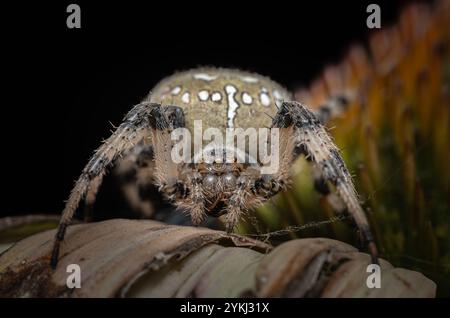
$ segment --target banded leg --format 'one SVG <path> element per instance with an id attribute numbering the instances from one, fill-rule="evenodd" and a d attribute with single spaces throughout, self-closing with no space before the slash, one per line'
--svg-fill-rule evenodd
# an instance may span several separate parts
<path id="1" fill-rule="evenodd" d="M 330 187 L 322 173 L 320 166 L 319 166 L 313 162 L 312 172 L 314 184 L 315 191 L 319 193 L 326 201 L 332 208 L 335 213 L 342 215 L 347 213 L 346 207 L 344 203 L 340 197 L 335 193 L 331 191 Z M 302 152 L 308 161 L 308 162 L 312 162 L 312 158 L 309 155 L 305 147 L 301 146 Z"/>
<path id="2" fill-rule="evenodd" d="M 228 233 L 232 233 L 241 218 L 242 214 L 247 212 L 250 206 L 256 206 L 258 202 L 254 202 L 253 196 L 251 195 L 251 191 L 250 184 L 245 177 L 241 177 L 237 182 L 237 187 L 233 194 L 230 198 L 228 204 L 226 218 L 226 229 Z"/>
<path id="3" fill-rule="evenodd" d="M 158 104 L 152 103 L 142 103 L 133 107 L 131 111 L 125 116 L 123 122 L 116 130 L 95 152 L 85 167 L 72 190 L 62 214 L 55 238 L 50 263 L 54 269 L 58 261 L 60 243 L 64 238 L 67 226 L 69 225 L 78 206 L 81 200 L 84 199 L 93 181 L 100 181 L 105 173 L 107 167 L 118 157 L 128 152 L 140 142 L 151 135 L 157 138 L 163 133 L 165 133 L 175 125 L 167 119 L 173 118 L 172 113 L 177 111 L 175 106 L 167 106 L 163 107 Z"/>
<path id="4" fill-rule="evenodd" d="M 133 211 L 138 213 L 140 217 L 149 218 L 153 215 L 155 209 L 154 205 L 156 198 L 157 190 L 153 183 L 153 174 L 155 166 L 153 160 L 154 154 L 151 145 L 139 144 L 121 160 L 119 160 L 116 168 L 115 173 L 119 180 L 122 191 Z"/>
<path id="5" fill-rule="evenodd" d="M 284 102 L 278 111 L 273 121 L 273 126 L 285 130 L 293 129 L 294 133 L 292 137 L 295 141 L 296 147 L 301 147 L 307 154 L 310 160 L 316 164 L 325 180 L 332 182 L 336 186 L 336 191 L 345 204 L 345 206 L 357 225 L 367 243 L 373 262 L 377 262 L 378 254 L 376 246 L 365 214 L 358 200 L 357 194 L 350 175 L 340 154 L 338 149 L 324 128 L 314 114 L 303 105 L 297 102 Z"/>
<path id="6" fill-rule="evenodd" d="M 174 198 L 172 197 L 185 189 L 184 183 L 180 179 L 180 172 L 177 164 L 172 159 L 171 154 L 173 143 L 171 139 L 171 130 L 185 126 L 184 114 L 181 108 L 174 106 L 167 106 L 167 110 L 162 115 L 163 118 L 156 119 L 156 123 L 163 121 L 170 122 L 169 129 L 157 130 L 152 131 L 152 144 L 154 152 L 154 160 L 155 166 L 154 173 L 155 185 L 159 187 L 159 190 L 166 194 L 169 200 Z"/>
<path id="7" fill-rule="evenodd" d="M 332 192 L 329 185 L 326 180 L 323 176 L 318 166 L 314 164 L 313 169 L 314 187 L 315 191 L 319 193 L 326 201 L 332 208 L 334 212 L 340 215 L 343 215 L 347 213 L 346 207 L 343 201 L 336 193 Z"/>
<path id="8" fill-rule="evenodd" d="M 186 194 L 190 196 L 191 205 L 190 210 L 191 218 L 191 222 L 196 226 L 202 223 L 206 217 L 205 210 L 205 198 L 202 189 L 201 185 L 202 181 L 202 176 L 197 171 L 189 180 L 191 192 Z"/>
<path id="9" fill-rule="evenodd" d="M 286 127 L 286 129 L 280 129 L 279 144 L 279 168 L 275 174 L 262 174 L 257 178 L 253 187 L 252 186 L 252 191 L 256 194 L 263 200 L 265 200 L 275 195 L 287 187 L 287 183 L 290 179 L 292 162 L 293 162 L 299 150 L 296 146 L 295 140 L 292 136 L 295 134 L 294 127 Z"/>
<path id="10" fill-rule="evenodd" d="M 147 145 L 143 145 L 144 142 L 138 144 L 122 158 L 118 159 L 116 172 L 122 180 L 122 190 L 125 194 L 134 211 L 145 217 L 150 217 L 154 211 L 151 203 L 140 198 L 140 189 L 146 186 L 151 186 L 152 178 L 152 171 L 154 168 L 153 161 L 153 152 L 151 146 Z M 94 206 L 98 191 L 102 182 L 103 176 L 101 175 L 92 180 L 88 188 L 85 198 L 84 219 L 86 223 L 92 221 L 93 215 L 93 206 Z M 131 173 L 135 173 L 135 178 L 130 178 Z"/>
<path id="11" fill-rule="evenodd" d="M 99 175 L 92 180 L 91 181 L 86 193 L 85 200 L 84 205 L 85 203 L 84 210 L 84 221 L 87 222 L 91 222 L 93 218 L 93 208 L 96 198 L 99 189 L 103 179 L 103 175 Z"/>

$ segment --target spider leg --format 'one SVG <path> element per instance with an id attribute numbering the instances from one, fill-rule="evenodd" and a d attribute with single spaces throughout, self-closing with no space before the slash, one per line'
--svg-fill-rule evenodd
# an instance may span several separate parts
<path id="1" fill-rule="evenodd" d="M 91 180 L 90 184 L 89 184 L 85 198 L 84 215 L 84 221 L 87 222 L 91 222 L 93 218 L 93 208 L 99 188 L 101 184 L 103 179 L 103 175 L 99 175 Z"/>
<path id="2" fill-rule="evenodd" d="M 326 131 L 314 114 L 303 105 L 297 102 L 284 102 L 281 106 L 273 121 L 273 126 L 285 130 L 293 129 L 293 136 L 291 137 L 295 142 L 295 147 L 301 147 L 307 154 L 310 160 L 316 164 L 324 179 L 333 183 L 336 187 L 336 191 L 345 204 L 348 211 L 354 220 L 366 241 L 372 257 L 372 262 L 377 262 L 378 256 L 377 249 L 365 214 L 358 200 L 357 194 L 350 175 L 336 145 Z"/>
<path id="3" fill-rule="evenodd" d="M 231 233 L 237 225 L 243 213 L 247 212 L 251 206 L 255 206 L 261 203 L 257 198 L 256 201 L 252 193 L 252 187 L 250 179 L 249 179 L 244 176 L 238 179 L 236 189 L 233 193 L 233 195 L 229 198 L 226 217 L 226 232 Z"/>
<path id="4" fill-rule="evenodd" d="M 312 163 L 312 171 L 314 183 L 314 187 L 315 191 L 319 193 L 328 203 L 336 213 L 341 215 L 347 213 L 346 207 L 344 203 L 340 197 L 330 190 L 329 185 L 323 175 L 319 165 L 315 164 L 312 160 L 304 146 L 296 147 L 296 156 L 303 154 L 308 162 Z"/>
<path id="5" fill-rule="evenodd" d="M 122 177 L 123 184 L 122 188 L 133 208 L 146 216 L 152 216 L 154 209 L 153 205 L 148 199 L 156 194 L 154 190 L 164 193 L 168 200 L 176 204 L 176 199 L 183 198 L 187 196 L 189 190 L 185 180 L 181 180 L 178 164 L 172 161 L 172 152 L 173 142 L 171 138 L 171 133 L 173 129 L 180 128 L 185 126 L 184 115 L 182 109 L 176 106 L 165 106 L 164 111 L 160 114 L 160 118 L 155 118 L 152 127 L 162 122 L 167 122 L 167 127 L 163 129 L 152 129 L 152 144 L 143 143 L 134 148 L 120 163 L 117 171 Z"/>
<path id="6" fill-rule="evenodd" d="M 194 225 L 198 225 L 204 220 L 206 216 L 204 210 L 205 212 L 205 198 L 202 189 L 201 184 L 202 178 L 199 172 L 193 174 L 195 175 L 190 179 L 190 188 L 191 190 L 189 196 L 190 196 L 191 206 L 190 212 L 191 216 L 191 220 Z"/>
<path id="7" fill-rule="evenodd" d="M 139 192 L 143 183 L 151 183 L 151 175 L 146 174 L 141 170 L 153 170 L 153 166 L 147 169 L 147 166 L 152 166 L 153 152 L 150 145 L 143 145 L 139 143 L 121 158 L 117 159 L 117 164 L 116 171 L 122 182 L 122 189 L 134 210 L 139 212 L 142 215 L 151 216 L 153 209 L 150 202 L 143 202 L 140 197 Z M 84 221 L 88 222 L 92 221 L 93 215 L 93 207 L 100 187 L 103 179 L 103 175 L 99 175 L 91 181 L 86 194 L 84 202 Z M 136 178 L 130 178 L 133 173 L 138 177 Z"/>
<path id="8" fill-rule="evenodd" d="M 270 198 L 286 188 L 290 179 L 291 173 L 291 167 L 296 155 L 296 143 L 294 138 L 291 137 L 294 135 L 294 127 L 290 126 L 280 130 L 279 134 L 279 162 L 277 172 L 270 174 L 260 174 L 255 180 L 252 190 L 254 194 L 258 196 L 260 200 L 264 201 Z"/>
<path id="9" fill-rule="evenodd" d="M 185 196 L 184 190 L 187 188 L 183 181 L 178 177 L 180 176 L 178 164 L 173 161 L 171 152 L 172 150 L 173 142 L 171 138 L 171 131 L 176 128 L 185 127 L 184 114 L 181 108 L 174 106 L 167 106 L 167 110 L 161 115 L 166 118 L 157 120 L 157 122 L 162 121 L 168 121 L 170 129 L 156 130 L 152 131 L 152 137 L 154 153 L 154 160 L 155 166 L 154 173 L 155 185 L 159 187 L 159 190 L 165 193 L 170 200 L 175 195 Z"/>
<path id="10" fill-rule="evenodd" d="M 107 167 L 116 159 L 126 153 L 151 134 L 158 139 L 161 134 L 168 134 L 168 130 L 174 128 L 173 122 L 167 119 L 173 117 L 172 113 L 177 111 L 175 106 L 163 106 L 153 103 L 142 103 L 133 107 L 125 117 L 122 123 L 116 130 L 95 152 L 83 170 L 74 187 L 71 192 L 62 214 L 55 238 L 50 263 L 54 269 L 58 261 L 60 243 L 64 238 L 67 226 L 69 225 L 80 202 L 86 196 L 93 181 L 97 182 L 101 181 L 102 177 L 105 173 Z"/>
<path id="11" fill-rule="evenodd" d="M 316 117 L 317 117 L 323 125 L 332 119 L 339 116 L 346 110 L 349 105 L 350 101 L 352 98 L 352 93 L 348 92 L 342 92 L 341 94 L 337 94 L 329 97 L 325 103 L 318 107 L 318 108 L 315 112 Z"/>
<path id="12" fill-rule="evenodd" d="M 346 214 L 347 210 L 345 204 L 341 198 L 335 193 L 331 190 L 329 185 L 326 180 L 323 176 L 319 166 L 315 164 L 313 166 L 313 171 L 314 187 L 315 191 L 321 195 L 337 214 L 342 215 Z"/>
<path id="13" fill-rule="evenodd" d="M 185 181 L 179 180 L 174 184 L 170 186 L 166 186 L 163 190 L 170 201 L 180 210 L 189 213 L 192 224 L 196 226 L 200 224 L 206 217 L 205 210 L 205 203 L 206 199 L 202 189 L 202 175 L 197 171 L 192 171 L 188 168 L 185 167 Z"/>
<path id="14" fill-rule="evenodd" d="M 154 205 L 151 199 L 154 199 L 157 190 L 153 184 L 153 180 L 154 164 L 153 159 L 154 155 L 152 145 L 143 144 L 139 144 L 122 159 L 118 161 L 115 171 L 121 185 L 121 189 L 132 209 L 137 212 L 140 216 L 147 218 L 151 217 L 154 212 Z"/>

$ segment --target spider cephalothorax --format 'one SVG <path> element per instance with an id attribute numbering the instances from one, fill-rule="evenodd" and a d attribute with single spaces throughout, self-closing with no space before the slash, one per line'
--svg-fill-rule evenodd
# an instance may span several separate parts
<path id="1" fill-rule="evenodd" d="M 88 206 L 92 205 L 107 166 L 117 160 L 120 173 L 128 175 L 130 170 L 135 171 L 135 175 L 127 185 L 127 192 L 134 207 L 145 210 L 146 206 L 137 204 L 136 199 L 140 187 L 153 183 L 177 207 L 189 213 L 194 224 L 200 224 L 206 215 L 218 216 L 225 214 L 227 231 L 233 231 L 242 214 L 286 188 L 289 183 L 292 162 L 302 153 L 314 164 L 320 190 L 324 193 L 331 192 L 322 180 L 331 182 L 368 243 L 372 256 L 376 260 L 376 251 L 366 218 L 358 200 L 350 175 L 338 150 L 315 114 L 302 104 L 292 100 L 292 95 L 278 84 L 263 76 L 236 70 L 209 68 L 178 73 L 160 82 L 141 103 L 133 107 L 116 130 L 94 154 L 77 181 L 66 204 L 56 237 L 51 264 L 56 267 L 59 253 L 59 243 L 63 240 L 66 228 L 80 202 L 84 197 Z M 264 164 L 243 146 L 215 144 L 204 147 L 202 139 L 200 150 L 188 151 L 187 160 L 180 162 L 173 159 L 174 140 L 173 133 L 179 130 L 196 133 L 198 120 L 204 130 L 211 128 L 224 134 L 242 129 L 267 129 L 278 134 L 277 144 L 270 136 L 270 143 L 277 154 L 277 168 L 268 174 L 263 168 Z M 213 160 L 202 159 L 204 154 L 213 156 Z"/>

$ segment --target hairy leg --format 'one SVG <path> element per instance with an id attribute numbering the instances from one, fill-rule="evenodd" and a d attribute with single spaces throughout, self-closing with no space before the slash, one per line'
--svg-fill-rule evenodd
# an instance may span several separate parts
<path id="1" fill-rule="evenodd" d="M 180 171 L 177 163 L 173 162 L 171 154 L 173 143 L 171 139 L 171 131 L 176 128 L 185 127 L 184 114 L 180 107 L 168 106 L 170 108 L 164 114 L 165 120 L 169 123 L 169 129 L 152 131 L 152 144 L 154 151 L 154 165 L 155 163 L 154 175 L 155 185 L 159 187 L 159 190 L 166 194 L 170 200 L 174 195 L 183 190 L 180 186 L 184 187 L 183 181 L 180 180 Z"/>
<path id="2" fill-rule="evenodd" d="M 119 161 L 115 170 L 115 174 L 118 178 L 121 185 L 121 189 L 128 202 L 133 210 L 143 217 L 148 218 L 152 216 L 154 212 L 154 205 L 151 199 L 155 197 L 149 194 L 157 191 L 153 183 L 154 162 L 153 161 L 154 154 L 151 145 L 140 144 L 127 154 L 123 159 Z"/>
<path id="3" fill-rule="evenodd" d="M 87 191 L 84 204 L 85 204 L 84 209 L 84 221 L 87 222 L 91 222 L 93 218 L 93 208 L 96 198 L 99 189 L 103 179 L 103 175 L 100 175 L 92 179 L 87 189 Z"/>
<path id="4" fill-rule="evenodd" d="M 229 200 L 227 209 L 226 220 L 226 229 L 228 233 L 232 232 L 234 230 L 243 214 L 244 213 L 248 212 L 249 208 L 255 206 L 261 202 L 252 195 L 252 184 L 251 179 L 242 176 L 237 180 L 236 189 L 233 193 Z"/>
<path id="5" fill-rule="evenodd" d="M 172 186 L 165 189 L 166 195 L 169 200 L 180 210 L 189 214 L 193 225 L 198 225 L 202 223 L 206 217 L 205 211 L 205 207 L 207 200 L 203 192 L 202 185 L 202 176 L 195 168 L 187 167 L 183 167 L 182 172 L 182 178 Z"/>
<path id="6" fill-rule="evenodd" d="M 347 209 L 342 199 L 335 193 L 331 189 L 327 181 L 324 177 L 320 169 L 320 167 L 313 163 L 313 171 L 314 187 L 315 191 L 319 193 L 323 198 L 331 207 L 336 214 L 341 215 L 347 214 Z"/>
<path id="7" fill-rule="evenodd" d="M 190 185 L 190 193 L 189 193 L 191 205 L 190 208 L 191 220 L 194 225 L 199 225 L 204 220 L 206 216 L 204 210 L 205 212 L 205 198 L 203 193 L 201 184 L 202 180 L 202 176 L 197 172 L 191 177 L 189 181 Z"/>
<path id="8" fill-rule="evenodd" d="M 291 137 L 294 135 L 294 127 L 288 127 L 284 129 L 280 129 L 279 144 L 279 168 L 275 174 L 263 174 L 256 178 L 252 191 L 262 200 L 270 198 L 286 188 L 290 179 L 291 173 L 291 167 L 296 155 L 296 146 L 295 139 Z"/>
<path id="9" fill-rule="evenodd" d="M 366 241 L 374 262 L 377 261 L 378 255 L 372 234 L 365 214 L 360 204 L 350 175 L 340 154 L 338 149 L 324 128 L 314 114 L 303 105 L 297 102 L 284 102 L 278 111 L 273 121 L 273 126 L 285 130 L 292 130 L 293 134 L 291 138 L 295 141 L 295 146 L 301 148 L 307 155 L 311 161 L 315 163 L 324 179 L 333 183 L 336 187 L 336 191 L 345 204 L 348 211 L 354 220 Z"/>
<path id="10" fill-rule="evenodd" d="M 55 238 L 51 259 L 51 266 L 55 268 L 58 261 L 60 243 L 63 239 L 67 228 L 80 202 L 86 195 L 93 181 L 96 182 L 100 181 L 105 173 L 107 167 L 116 159 L 129 151 L 144 139 L 148 138 L 151 134 L 153 138 L 159 138 L 161 134 L 167 135 L 169 130 L 174 128 L 174 124 L 169 122 L 169 118 L 173 118 L 173 112 L 180 113 L 175 106 L 163 106 L 153 103 L 142 103 L 133 107 L 129 113 L 125 116 L 123 121 L 113 134 L 97 149 L 85 167 L 72 190 L 63 212 Z"/>

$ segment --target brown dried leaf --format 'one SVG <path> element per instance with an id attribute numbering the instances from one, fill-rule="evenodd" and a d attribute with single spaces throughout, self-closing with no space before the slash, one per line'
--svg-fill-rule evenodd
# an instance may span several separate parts
<path id="1" fill-rule="evenodd" d="M 279 246 L 263 259 L 257 274 L 258 296 L 263 297 L 303 297 L 310 290 L 316 282 L 325 261 L 327 261 L 330 253 L 348 253 L 357 252 L 354 247 L 338 241 L 322 238 L 317 238 L 313 239 L 292 240 Z"/>
<path id="2" fill-rule="evenodd" d="M 54 272 L 48 265 L 55 230 L 43 232 L 24 239 L 0 255 L 0 297 L 228 297 L 256 296 L 261 297 L 435 297 L 436 285 L 420 273 L 394 267 L 386 261 L 380 260 L 382 271 L 380 289 L 370 289 L 365 285 L 368 274 L 366 270 L 371 258 L 366 254 L 360 253 L 352 246 L 335 240 L 320 238 L 293 240 L 280 245 L 267 254 L 273 247 L 259 241 L 210 229 L 168 225 L 154 221 L 115 220 L 96 223 L 75 225 L 68 228 L 66 239 L 62 245 L 60 262 Z M 78 264 L 82 269 L 80 290 L 66 288 L 66 269 L 68 264 Z"/>
<path id="3" fill-rule="evenodd" d="M 172 259 L 179 260 L 203 246 L 212 243 L 247 246 L 263 252 L 269 250 L 270 246 L 258 241 L 204 228 L 184 227 L 167 225 L 154 221 L 120 220 L 110 220 L 110 221 L 72 226 L 68 228 L 66 239 L 61 248 L 61 257 L 57 269 L 51 272 L 47 280 L 52 287 L 49 291 L 35 290 L 45 293 L 39 296 L 58 295 L 76 297 L 111 297 L 120 294 L 121 289 L 137 276 L 150 269 L 157 270 Z M 48 261 L 55 231 L 51 230 L 30 237 L 19 242 L 0 256 L 0 294 L 27 295 L 34 295 L 33 290 L 22 290 L 20 284 L 11 290 L 4 284 L 8 276 L 12 277 L 21 273 L 30 272 L 30 268 L 43 267 Z M 78 264 L 82 269 L 81 281 L 82 289 L 65 289 L 67 276 L 66 269 L 68 264 Z"/>
<path id="4" fill-rule="evenodd" d="M 366 285 L 366 280 L 369 274 L 365 272 L 367 265 L 370 261 L 370 257 L 366 254 L 356 253 L 352 255 L 352 259 L 344 264 L 335 272 L 334 272 L 322 294 L 322 297 L 362 297 L 366 298 L 371 297 L 381 298 L 412 297 L 435 297 L 436 291 L 436 284 L 418 272 L 408 270 L 400 268 L 395 268 L 389 263 L 380 259 L 381 273 L 381 288 L 368 289 Z"/>

